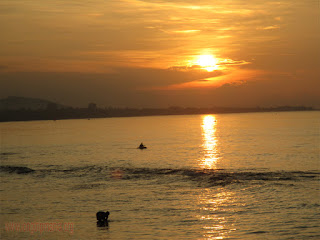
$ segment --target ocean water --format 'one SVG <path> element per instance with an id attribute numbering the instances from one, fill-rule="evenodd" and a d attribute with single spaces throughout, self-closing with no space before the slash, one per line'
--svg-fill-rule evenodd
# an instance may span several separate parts
<path id="1" fill-rule="evenodd" d="M 278 113 L 258 113 L 112 118 L 104 119 L 16 122 L 0 123 L 1 133 L 1 179 L 0 194 L 1 206 L 1 239 L 320 239 L 320 112 L 282 112 Z M 95 214 L 98 210 L 110 211 L 109 224 L 97 225 Z M 143 150 L 137 149 L 141 141 L 149 148 Z"/>

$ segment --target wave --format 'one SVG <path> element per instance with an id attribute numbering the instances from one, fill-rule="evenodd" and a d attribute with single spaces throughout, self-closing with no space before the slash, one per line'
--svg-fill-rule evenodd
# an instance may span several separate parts
<path id="1" fill-rule="evenodd" d="M 0 166 L 0 171 L 2 172 L 13 173 L 22 174 L 26 174 L 34 172 L 35 170 L 32 169 L 27 167 L 19 166 Z"/>
<path id="2" fill-rule="evenodd" d="M 127 168 L 122 170 L 124 173 L 125 179 L 140 178 L 149 178 L 165 176 L 178 176 L 189 179 L 189 180 L 204 184 L 207 184 L 211 186 L 218 185 L 225 185 L 235 183 L 239 183 L 249 181 L 275 181 L 279 182 L 288 181 L 318 180 L 319 180 L 320 172 L 314 171 L 275 171 L 271 172 L 269 171 L 265 172 L 251 171 L 233 171 L 222 169 L 214 170 L 182 169 L 151 169 L 145 168 L 133 169 Z"/>
<path id="3" fill-rule="evenodd" d="M 8 156 L 17 154 L 19 153 L 9 152 L 2 152 L 4 153 L 0 153 L 0 156 Z"/>
<path id="4" fill-rule="evenodd" d="M 0 171 L 11 174 L 31 174 L 37 177 L 41 177 L 52 176 L 60 178 L 85 177 L 104 181 L 111 180 L 134 180 L 169 179 L 172 181 L 185 180 L 187 179 L 193 181 L 214 185 L 224 185 L 234 183 L 239 183 L 247 181 L 294 181 L 315 180 L 319 180 L 320 176 L 320 171 L 253 171 L 255 170 L 246 171 L 240 170 L 234 171 L 223 169 L 212 170 L 206 169 L 194 169 L 182 168 L 178 169 L 170 168 L 130 168 L 118 167 L 98 166 L 92 165 L 90 166 L 63 168 L 58 166 L 51 166 L 45 169 L 33 169 L 23 166 L 0 166 Z"/>

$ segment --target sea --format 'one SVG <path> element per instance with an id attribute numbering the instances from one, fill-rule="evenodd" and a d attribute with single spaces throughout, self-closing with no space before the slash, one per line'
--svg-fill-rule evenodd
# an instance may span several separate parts
<path id="1" fill-rule="evenodd" d="M 273 239 L 320 239 L 320 111 L 306 111 L 302 112 L 281 112 L 164 116 L 45 121 L 11 122 L 0 123 L 1 135 L 0 197 L 1 205 L 1 239 Z M 109 221 L 103 224 L 97 223 L 96 216 L 97 211 L 109 211 Z M 142 141 L 147 149 L 137 149 Z"/>

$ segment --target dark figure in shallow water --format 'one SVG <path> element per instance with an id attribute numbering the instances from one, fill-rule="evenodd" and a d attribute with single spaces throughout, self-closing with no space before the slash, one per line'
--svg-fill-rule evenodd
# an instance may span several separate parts
<path id="1" fill-rule="evenodd" d="M 108 227 L 109 225 L 108 221 L 97 221 L 97 227 Z"/>
<path id="2" fill-rule="evenodd" d="M 110 213 L 108 211 L 106 212 L 100 211 L 96 213 L 97 221 L 100 222 L 106 222 L 108 221 L 108 217 Z"/>

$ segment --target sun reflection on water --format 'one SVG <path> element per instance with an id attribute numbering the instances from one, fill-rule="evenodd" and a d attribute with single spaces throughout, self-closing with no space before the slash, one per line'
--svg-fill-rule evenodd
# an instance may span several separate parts
<path id="1" fill-rule="evenodd" d="M 203 222 L 202 227 L 202 234 L 205 239 L 226 239 L 235 229 L 232 221 L 230 218 L 230 208 L 234 203 L 235 196 L 233 192 L 229 191 L 224 188 L 215 189 L 205 188 L 198 198 L 198 202 L 200 209 L 199 221 Z M 202 142 L 203 155 L 199 162 L 199 166 L 204 169 L 215 170 L 217 169 L 217 165 L 219 160 L 218 143 L 216 132 L 217 128 L 217 118 L 213 115 L 206 115 L 202 117 Z"/>
<path id="2" fill-rule="evenodd" d="M 203 116 L 202 123 L 202 127 L 203 145 L 204 155 L 199 164 L 202 168 L 209 169 L 216 169 L 216 165 L 218 160 L 217 145 L 216 130 L 216 126 L 217 122 L 215 116 L 211 115 L 205 115 L 207 116 Z"/>
<path id="3" fill-rule="evenodd" d="M 199 218 L 203 223 L 203 230 L 202 234 L 204 238 L 211 239 L 223 239 L 228 238 L 230 233 L 236 230 L 232 222 L 228 218 L 229 214 L 229 209 L 230 205 L 234 204 L 234 194 L 231 192 L 221 188 L 218 192 L 214 189 L 206 189 L 200 194 L 198 198 L 198 202 L 200 209 L 201 214 Z"/>

